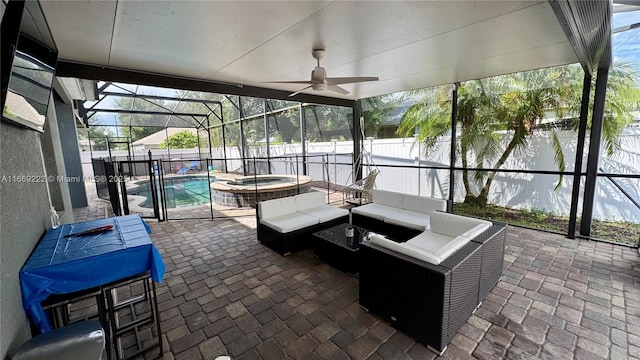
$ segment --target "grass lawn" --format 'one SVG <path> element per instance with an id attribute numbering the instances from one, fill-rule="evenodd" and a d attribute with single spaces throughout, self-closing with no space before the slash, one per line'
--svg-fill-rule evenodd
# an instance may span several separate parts
<path id="1" fill-rule="evenodd" d="M 514 225 L 519 225 L 527 227 L 558 232 L 563 233 L 567 233 L 569 218 L 555 215 L 551 213 L 539 210 L 534 210 L 512 209 L 491 205 L 487 205 L 484 209 L 474 205 L 462 203 L 454 203 L 454 213 L 464 215 L 502 222 Z M 620 221 L 602 221 L 594 219 L 592 223 L 591 237 L 633 246 L 637 246 L 640 240 L 640 224 Z M 580 223 L 578 218 L 577 228 L 578 233 Z"/>

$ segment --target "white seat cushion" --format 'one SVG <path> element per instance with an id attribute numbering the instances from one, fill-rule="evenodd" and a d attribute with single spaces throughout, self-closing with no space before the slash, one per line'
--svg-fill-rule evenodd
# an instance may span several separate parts
<path id="1" fill-rule="evenodd" d="M 421 234 L 406 242 L 408 244 L 414 246 L 430 253 L 442 260 L 446 259 L 452 254 L 470 241 L 470 239 L 466 237 L 460 236 L 454 238 L 429 231 L 426 231 Z"/>
<path id="2" fill-rule="evenodd" d="M 348 210 L 328 205 L 323 205 L 321 206 L 299 211 L 297 212 L 317 218 L 320 223 L 326 222 L 341 217 L 348 216 L 349 212 Z"/>
<path id="3" fill-rule="evenodd" d="M 430 216 L 423 213 L 419 213 L 406 210 L 398 211 L 388 217 L 384 217 L 384 222 L 422 231 L 430 229 Z"/>
<path id="4" fill-rule="evenodd" d="M 397 243 L 393 241 L 387 239 L 380 235 L 377 234 L 370 236 L 369 241 L 374 244 L 405 255 L 409 256 L 418 260 L 424 261 L 432 264 L 437 265 L 443 260 L 438 257 L 419 248 L 410 245 L 406 243 Z"/>
<path id="5" fill-rule="evenodd" d="M 323 206 L 326 204 L 325 198 L 325 194 L 321 192 L 316 191 L 312 191 L 312 192 L 301 194 L 295 196 L 296 204 L 296 211 L 299 211 L 313 208 Z"/>
<path id="6" fill-rule="evenodd" d="M 269 200 L 258 203 L 258 211 L 260 219 L 268 219 L 282 216 L 288 214 L 296 212 L 296 201 L 295 197 L 285 197 L 281 198 Z"/>
<path id="7" fill-rule="evenodd" d="M 458 236 L 450 241 L 444 246 L 434 254 L 444 260 L 445 259 L 471 241 L 469 238 L 462 236 Z"/>
<path id="8" fill-rule="evenodd" d="M 260 223 L 269 227 L 281 233 L 286 233 L 290 232 L 318 224 L 319 222 L 318 218 L 303 214 L 297 213 L 288 214 L 268 219 L 260 219 Z"/>
<path id="9" fill-rule="evenodd" d="M 365 205 L 356 207 L 351 210 L 353 214 L 357 214 L 373 218 L 378 220 L 382 220 L 386 217 L 392 217 L 396 212 L 401 211 L 400 209 L 383 205 L 373 203 Z"/>
<path id="10" fill-rule="evenodd" d="M 438 250 L 446 246 L 453 238 L 445 235 L 434 233 L 430 231 L 426 231 L 407 241 L 406 243 L 421 249 L 427 252 L 435 254 Z"/>

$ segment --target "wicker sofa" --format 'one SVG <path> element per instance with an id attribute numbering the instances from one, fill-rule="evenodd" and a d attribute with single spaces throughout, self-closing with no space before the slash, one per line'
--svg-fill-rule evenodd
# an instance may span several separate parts
<path id="1" fill-rule="evenodd" d="M 446 201 L 423 196 L 419 196 L 384 190 L 372 190 L 373 203 L 353 208 L 352 210 L 352 220 L 354 225 L 360 226 L 373 231 L 378 231 L 387 234 L 393 233 L 402 234 L 406 233 L 408 229 L 424 231 L 430 227 L 430 214 L 435 211 L 446 211 Z"/>
<path id="2" fill-rule="evenodd" d="M 257 223 L 257 233 L 258 241 L 277 252 L 286 256 L 292 252 L 309 247 L 311 233 L 348 221 L 349 211 L 326 204 L 324 194 L 320 192 L 310 192 L 305 194 L 259 202 L 256 209 Z"/>
<path id="3" fill-rule="evenodd" d="M 360 245 L 360 304 L 365 310 L 370 311 L 388 321 L 395 327 L 440 353 L 444 352 L 447 345 L 488 293 L 495 285 L 501 276 L 506 228 L 505 224 L 493 224 L 489 222 L 446 213 L 433 212 L 430 217 L 429 229 L 404 243 L 397 243 L 375 234 Z"/>

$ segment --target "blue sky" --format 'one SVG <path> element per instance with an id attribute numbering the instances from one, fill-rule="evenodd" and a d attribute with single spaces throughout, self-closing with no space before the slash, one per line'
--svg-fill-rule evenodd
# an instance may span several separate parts
<path id="1" fill-rule="evenodd" d="M 614 34 L 613 39 L 613 53 L 614 61 L 623 60 L 631 62 L 640 72 L 640 28 L 636 28 L 636 29 Z M 632 11 L 634 12 L 618 13 L 614 14 L 613 19 L 613 28 L 640 22 L 640 11 Z"/>

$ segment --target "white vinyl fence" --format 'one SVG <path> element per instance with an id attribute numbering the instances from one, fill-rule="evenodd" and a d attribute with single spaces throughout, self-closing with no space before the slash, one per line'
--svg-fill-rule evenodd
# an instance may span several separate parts
<path id="1" fill-rule="evenodd" d="M 425 155 L 422 144 L 417 144 L 414 138 L 395 139 L 365 140 L 363 162 L 370 165 L 364 167 L 364 177 L 374 165 L 381 171 L 376 180 L 376 188 L 441 198 L 447 198 L 449 189 L 449 171 L 436 169 L 417 169 L 383 166 L 433 166 L 448 167 L 449 161 L 450 141 L 441 141 Z M 522 174 L 498 172 L 494 178 L 489 197 L 489 203 L 510 208 L 535 209 L 548 211 L 558 215 L 569 216 L 573 178 L 566 175 L 557 189 L 558 175 L 534 174 Z M 594 217 L 601 220 L 617 220 L 640 223 L 640 210 L 623 193 L 620 188 L 640 203 L 640 179 L 615 178 L 611 179 L 600 177 L 597 185 Z M 339 185 L 347 185 L 353 182 L 351 162 L 352 141 L 307 143 L 307 174 L 318 180 L 326 180 Z M 538 171 L 558 171 L 549 132 L 538 132 L 529 141 L 525 151 L 512 154 L 502 168 Z M 640 174 L 640 128 L 630 128 L 621 138 L 621 151 L 610 156 L 601 156 L 600 167 L 604 173 Z M 273 173 L 295 174 L 297 170 L 302 174 L 302 159 L 279 157 L 300 155 L 303 149 L 299 143 L 272 145 L 270 149 L 271 166 Z M 560 131 L 558 135 L 564 152 L 566 171 L 572 172 L 574 168 L 577 138 L 576 131 Z M 463 201 L 465 193 L 462 181 L 462 172 L 457 172 L 455 180 L 455 201 Z M 266 157 L 265 146 L 250 146 L 247 150 L 248 157 Z M 197 157 L 196 149 L 171 150 L 171 157 L 190 156 Z M 92 174 L 89 151 L 81 153 L 85 174 Z M 242 160 L 227 160 L 228 171 L 242 170 Z M 238 147 L 228 147 L 226 153 L 228 158 L 240 158 Z M 470 181 L 475 194 L 479 189 L 473 179 L 473 173 L 469 172 Z M 152 150 L 154 158 L 160 158 L 167 150 Z M 223 158 L 222 149 L 214 149 L 213 158 Z M 93 153 L 94 157 L 108 156 L 107 151 Z M 113 155 L 126 156 L 126 151 L 112 151 Z M 587 140 L 583 163 L 585 170 L 588 148 Z M 267 169 L 264 161 L 258 164 L 258 169 Z M 476 167 L 475 163 L 469 158 L 469 167 Z M 136 152 L 140 159 L 145 154 Z M 222 163 L 215 168 L 223 169 Z M 583 204 L 579 203 L 579 213 Z M 509 139 L 506 135 L 503 144 Z M 456 165 L 461 166 L 459 158 Z"/>

